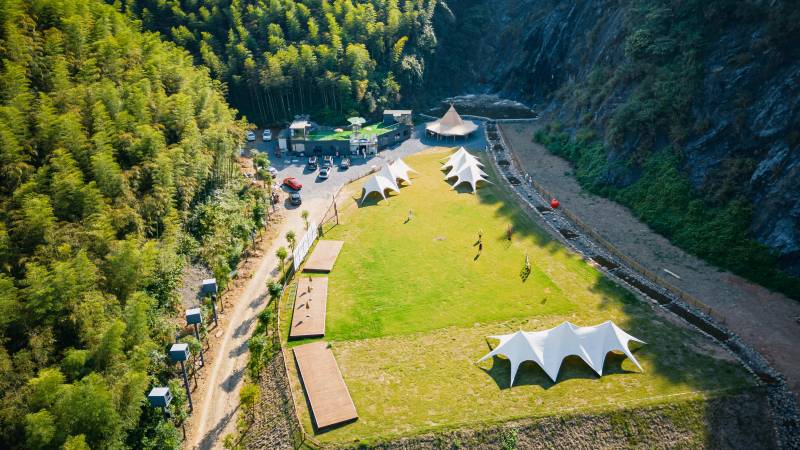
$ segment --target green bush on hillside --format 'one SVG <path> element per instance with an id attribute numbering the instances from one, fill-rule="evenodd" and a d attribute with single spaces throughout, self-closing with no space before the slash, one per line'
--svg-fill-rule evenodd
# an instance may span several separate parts
<path id="1" fill-rule="evenodd" d="M 680 170 L 678 157 L 668 148 L 650 156 L 643 166 L 643 173 L 635 183 L 623 188 L 616 187 L 607 182 L 607 154 L 601 142 L 584 131 L 572 140 L 566 133 L 539 131 L 534 138 L 554 153 L 574 163 L 576 178 L 583 187 L 593 193 L 608 197 L 628 207 L 638 218 L 682 248 L 710 262 L 795 298 L 800 298 L 800 279 L 791 276 L 777 268 L 777 256 L 767 247 L 748 236 L 752 212 L 751 208 L 743 199 L 736 199 L 722 205 L 713 205 L 700 198 Z"/>

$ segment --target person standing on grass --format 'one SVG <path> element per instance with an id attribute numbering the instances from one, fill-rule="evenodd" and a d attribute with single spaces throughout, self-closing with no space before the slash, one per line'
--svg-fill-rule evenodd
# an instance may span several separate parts
<path id="1" fill-rule="evenodd" d="M 409 209 L 408 211 L 407 222 L 409 222 L 411 221 L 413 217 L 413 213 L 412 209 Z"/>

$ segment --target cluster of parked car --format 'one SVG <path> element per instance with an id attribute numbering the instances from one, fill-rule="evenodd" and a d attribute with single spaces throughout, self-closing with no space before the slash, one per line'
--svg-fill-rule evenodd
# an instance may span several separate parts
<path id="1" fill-rule="evenodd" d="M 299 192 L 302 188 L 302 185 L 298 179 L 294 177 L 288 177 L 283 180 L 283 184 L 290 189 L 294 190 L 294 192 L 291 192 L 289 196 L 289 200 L 291 204 L 297 206 L 302 204 L 302 200 L 301 196 Z"/>
<path id="2" fill-rule="evenodd" d="M 271 130 L 267 129 L 264 129 L 262 135 L 262 140 L 266 142 L 271 141 L 272 137 Z M 246 132 L 246 140 L 249 142 L 255 142 L 256 140 L 256 136 L 255 132 L 251 130 Z"/>
<path id="3" fill-rule="evenodd" d="M 323 180 L 329 178 L 332 169 L 334 164 L 333 156 L 322 156 L 321 168 L 317 156 L 311 156 L 308 160 L 306 167 L 308 171 L 314 171 L 319 168 L 319 172 L 318 177 Z M 347 170 L 350 166 L 350 159 L 345 157 L 341 161 L 339 165 L 341 170 Z"/>
<path id="4" fill-rule="evenodd" d="M 306 167 L 307 171 L 315 171 L 319 168 L 318 179 L 325 180 L 329 178 L 334 166 L 334 157 L 325 155 L 321 157 L 321 161 L 317 156 L 309 156 Z M 287 177 L 283 179 L 282 184 L 292 191 L 289 196 L 290 203 L 293 205 L 298 205 L 302 204 L 302 199 L 299 191 L 302 189 L 302 183 L 296 177 Z M 340 170 L 345 170 L 349 169 L 351 162 L 348 157 L 343 157 L 339 163 Z M 270 129 L 264 129 L 262 133 L 262 141 L 267 142 L 272 140 L 272 134 Z M 255 142 L 257 138 L 256 133 L 252 130 L 246 132 L 246 142 Z M 268 171 L 273 178 L 277 177 L 278 171 L 271 166 Z"/>

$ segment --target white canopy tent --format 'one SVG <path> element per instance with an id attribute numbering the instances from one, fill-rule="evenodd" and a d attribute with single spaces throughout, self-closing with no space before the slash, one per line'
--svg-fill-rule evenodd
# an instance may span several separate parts
<path id="1" fill-rule="evenodd" d="M 399 186 L 396 180 L 396 177 L 394 171 L 392 171 L 388 164 L 384 164 L 380 170 L 377 174 L 377 176 L 383 177 L 391 183 L 393 190 L 399 191 Z"/>
<path id="2" fill-rule="evenodd" d="M 489 176 L 482 171 L 482 165 L 479 160 L 475 159 L 465 159 L 458 164 L 453 166 L 452 166 L 445 177 L 445 179 L 449 179 L 456 176 L 460 172 L 464 169 L 468 167 L 475 167 L 483 177 Z"/>
<path id="3" fill-rule="evenodd" d="M 601 377 L 606 354 L 612 351 L 622 352 L 642 371 L 641 366 L 628 348 L 628 342 L 633 341 L 644 345 L 644 342 L 628 334 L 609 320 L 599 325 L 588 327 L 579 327 L 567 322 L 547 330 L 536 332 L 527 332 L 519 331 L 513 334 L 489 336 L 500 341 L 499 345 L 477 362 L 480 362 L 497 355 L 505 355 L 511 362 L 511 377 L 510 386 L 513 386 L 515 377 L 520 364 L 525 361 L 533 361 L 541 367 L 552 381 L 556 381 L 563 359 L 568 356 L 574 355 L 579 357 L 591 367 Z"/>
<path id="4" fill-rule="evenodd" d="M 372 177 L 364 184 L 363 189 L 364 193 L 361 202 L 362 205 L 364 201 L 368 197 L 370 193 L 376 192 L 380 194 L 383 199 L 387 198 L 384 191 L 389 190 L 399 192 L 399 189 L 396 183 L 391 178 L 387 178 L 379 173 Z"/>
<path id="5" fill-rule="evenodd" d="M 442 167 L 442 169 L 453 168 L 459 168 L 466 163 L 473 163 L 483 168 L 483 165 L 478 158 L 468 152 L 462 147 L 460 150 L 455 153 L 447 160 Z"/>
<path id="6" fill-rule="evenodd" d="M 462 145 L 458 150 L 450 155 L 445 163 L 443 167 L 448 167 L 452 165 L 451 163 L 454 159 L 459 157 L 469 152 L 465 149 Z"/>
<path id="7" fill-rule="evenodd" d="M 398 158 L 388 166 L 393 175 L 395 180 L 401 180 L 411 185 L 411 182 L 409 172 L 413 172 L 418 173 L 417 171 L 407 165 L 403 160 Z"/>
<path id="8" fill-rule="evenodd" d="M 460 168 L 456 174 L 446 177 L 448 178 L 457 177 L 456 181 L 452 186 L 453 190 L 462 183 L 467 183 L 472 187 L 473 193 L 477 188 L 477 183 L 479 182 L 490 183 L 486 177 L 488 176 L 475 164 L 471 163 L 466 163 Z"/>

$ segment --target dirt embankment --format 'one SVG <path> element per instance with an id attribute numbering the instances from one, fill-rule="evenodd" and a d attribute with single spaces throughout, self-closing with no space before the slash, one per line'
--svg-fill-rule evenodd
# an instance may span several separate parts
<path id="1" fill-rule="evenodd" d="M 478 430 L 461 430 L 438 434 L 430 434 L 377 445 L 373 448 L 392 450 L 459 448 L 482 449 L 512 448 L 527 449 L 563 448 L 578 449 L 616 448 L 730 448 L 767 449 L 776 448 L 766 396 L 756 390 L 738 395 L 605 413 L 558 416 L 515 422 Z"/>
<path id="2" fill-rule="evenodd" d="M 678 248 L 641 222 L 626 208 L 608 199 L 585 192 L 572 175 L 572 168 L 569 162 L 552 154 L 543 147 L 533 142 L 533 136 L 539 124 L 501 124 L 501 130 L 513 152 L 533 179 L 559 199 L 561 204 L 623 253 L 632 258 L 651 272 L 659 274 L 674 286 L 702 302 L 713 317 L 737 334 L 748 344 L 760 352 L 777 369 L 786 376 L 789 388 L 797 395 L 800 390 L 800 346 L 796 345 L 800 330 L 800 303 L 710 265 Z"/>

